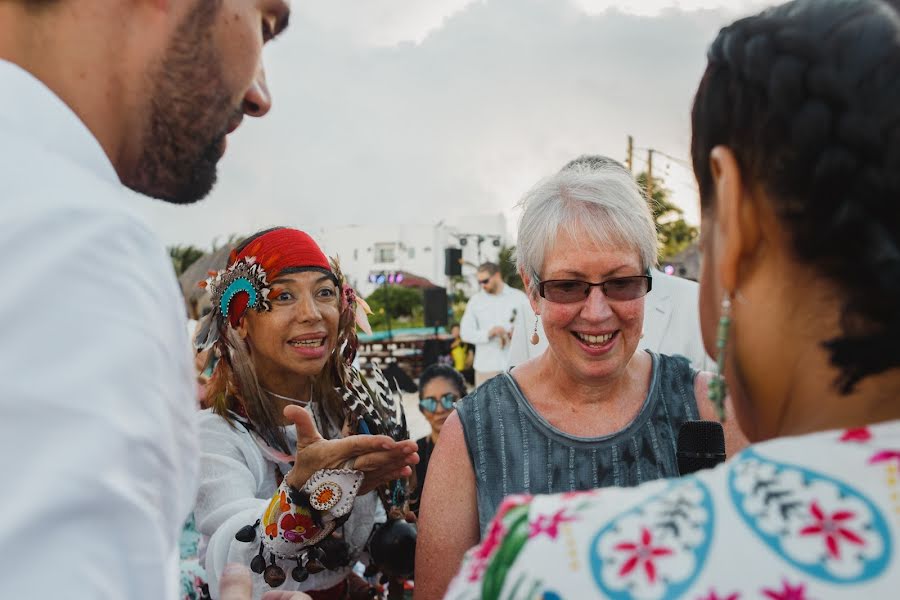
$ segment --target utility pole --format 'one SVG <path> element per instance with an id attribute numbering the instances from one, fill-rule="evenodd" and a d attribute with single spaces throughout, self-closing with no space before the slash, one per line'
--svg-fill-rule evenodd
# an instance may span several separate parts
<path id="1" fill-rule="evenodd" d="M 627 137 L 627 152 L 626 163 L 629 170 L 633 172 L 633 138 L 630 134 Z"/>
<path id="2" fill-rule="evenodd" d="M 646 184 L 648 200 L 653 200 L 654 185 L 653 178 L 653 159 L 654 149 L 648 149 L 648 158 L 647 181 L 647 186 Z"/>

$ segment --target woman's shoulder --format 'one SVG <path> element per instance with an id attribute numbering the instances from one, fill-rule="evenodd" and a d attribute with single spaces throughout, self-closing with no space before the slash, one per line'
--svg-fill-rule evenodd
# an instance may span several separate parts
<path id="1" fill-rule="evenodd" d="M 457 408 L 461 407 L 465 410 L 471 410 L 475 405 L 484 406 L 493 402 L 501 401 L 512 397 L 514 392 L 512 385 L 509 380 L 510 376 L 506 371 L 501 373 L 490 379 L 472 390 L 457 403 Z"/>

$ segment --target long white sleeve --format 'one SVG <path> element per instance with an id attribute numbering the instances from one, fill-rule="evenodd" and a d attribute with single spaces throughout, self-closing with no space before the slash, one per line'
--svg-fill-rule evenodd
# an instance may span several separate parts
<path id="1" fill-rule="evenodd" d="M 0 294 L 0 313 L 5 317 L 0 342 L 0 478 L 4 489 L 0 502 L 0 598 L 31 598 L 50 579 L 60 585 L 59 594 L 70 600 L 175 599 L 178 587 L 177 539 L 193 500 L 196 453 L 192 424 L 195 400 L 187 334 L 171 263 L 150 232 L 124 215 L 61 207 L 48 219 L 21 205 L 13 228 L 0 216 L 0 255 L 5 257 L 0 272 L 7 293 Z"/>
<path id="2" fill-rule="evenodd" d="M 260 519 L 277 487 L 274 464 L 266 460 L 250 436 L 239 426 L 233 428 L 221 417 L 209 411 L 203 411 L 196 416 L 201 449 L 200 485 L 194 513 L 198 530 L 207 540 L 204 559 L 211 594 L 214 599 L 218 597 L 218 583 L 227 562 L 248 565 L 259 549 L 259 538 L 253 543 L 240 542 L 233 537 L 242 527 L 256 523 Z M 344 528 L 352 555 L 357 555 L 363 548 L 375 522 L 385 519 L 377 517 L 380 505 L 375 493 L 371 493 L 355 498 L 353 510 Z M 349 568 L 315 574 L 301 584 L 288 577 L 279 590 L 318 590 L 330 588 L 348 576 Z M 271 589 L 260 576 L 253 575 L 253 595 L 256 599 Z M 296 565 L 278 561 L 287 573 Z"/>
<path id="3" fill-rule="evenodd" d="M 470 344 L 478 345 L 487 343 L 490 340 L 489 335 L 489 328 L 479 323 L 478 317 L 476 316 L 478 300 L 477 296 L 473 296 L 466 308 L 460 323 L 460 336 L 463 341 Z"/>

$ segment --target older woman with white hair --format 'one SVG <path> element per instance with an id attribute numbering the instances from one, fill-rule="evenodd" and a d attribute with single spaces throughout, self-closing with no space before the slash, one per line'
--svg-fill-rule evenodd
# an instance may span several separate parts
<path id="1" fill-rule="evenodd" d="M 467 549 L 479 541 L 504 497 L 518 493 L 551 493 L 611 486 L 634 486 L 648 480 L 677 476 L 676 445 L 678 430 L 684 421 L 716 418 L 716 409 L 706 396 L 710 375 L 693 370 L 686 358 L 636 351 L 642 330 L 644 297 L 652 288 L 651 270 L 657 259 L 657 235 L 649 207 L 629 171 L 611 159 L 607 163 L 570 167 L 538 183 L 523 199 L 517 244 L 519 268 L 535 313 L 541 316 L 549 350 L 493 379 L 462 400 L 445 424 L 432 460 L 421 506 L 417 564 L 417 599 L 441 597 Z M 742 447 L 744 439 L 731 420 L 726 421 L 726 446 L 729 454 Z"/>

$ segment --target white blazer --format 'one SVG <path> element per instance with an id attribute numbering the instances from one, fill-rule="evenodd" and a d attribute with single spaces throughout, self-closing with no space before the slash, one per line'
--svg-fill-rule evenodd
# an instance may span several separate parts
<path id="1" fill-rule="evenodd" d="M 714 369 L 714 361 L 705 354 L 699 325 L 698 296 L 699 287 L 696 282 L 667 275 L 657 270 L 652 270 L 653 283 L 651 292 L 645 297 L 643 335 L 637 349 L 648 349 L 661 354 L 686 356 L 695 369 L 706 371 Z M 531 345 L 530 339 L 534 330 L 536 317 L 532 311 L 524 311 L 514 328 L 509 351 L 509 367 L 513 367 L 544 352 L 547 347 L 547 343 L 542 324 L 538 321 L 537 330 L 540 339 L 538 345 Z"/>

